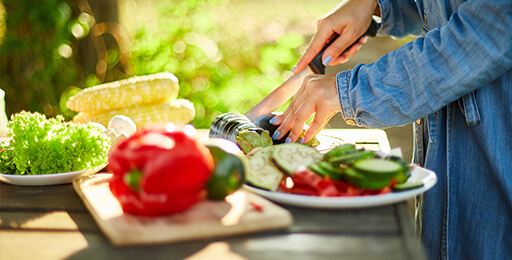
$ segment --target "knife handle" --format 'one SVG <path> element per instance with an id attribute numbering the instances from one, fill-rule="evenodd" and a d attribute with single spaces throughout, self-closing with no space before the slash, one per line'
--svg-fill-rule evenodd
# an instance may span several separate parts
<path id="1" fill-rule="evenodd" d="M 316 74 L 325 74 L 325 65 L 323 65 L 322 61 L 322 57 L 325 50 L 329 45 L 330 44 L 326 44 L 322 49 L 315 57 L 311 62 L 309 65 L 310 69 Z M 349 49 L 363 37 L 366 36 L 374 37 L 377 33 L 377 23 L 373 18 L 369 27 L 365 33 L 360 37 L 344 51 L 342 53 Z M 339 36 L 338 34 L 337 36 L 330 41 L 331 43 L 335 41 Z"/>

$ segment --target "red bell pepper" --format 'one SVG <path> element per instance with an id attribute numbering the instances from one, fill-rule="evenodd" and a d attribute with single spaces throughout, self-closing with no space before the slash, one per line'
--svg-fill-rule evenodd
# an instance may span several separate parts
<path id="1" fill-rule="evenodd" d="M 124 212 L 135 215 L 154 216 L 167 215 L 184 211 L 205 198 L 206 194 L 206 184 L 214 168 L 214 161 L 207 147 L 182 132 L 168 132 L 162 129 L 146 129 L 140 131 L 113 147 L 109 155 L 109 170 L 114 174 L 109 184 L 110 190 L 119 201 Z"/>

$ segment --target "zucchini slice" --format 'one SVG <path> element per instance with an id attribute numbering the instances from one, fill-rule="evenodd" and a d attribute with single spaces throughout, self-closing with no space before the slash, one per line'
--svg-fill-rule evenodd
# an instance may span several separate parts
<path id="1" fill-rule="evenodd" d="M 272 156 L 277 166 L 286 173 L 289 174 L 293 173 L 299 166 L 308 166 L 313 163 L 316 163 L 321 161 L 323 157 L 316 149 L 303 144 L 291 143 L 287 143 L 274 146 L 274 150 Z"/>

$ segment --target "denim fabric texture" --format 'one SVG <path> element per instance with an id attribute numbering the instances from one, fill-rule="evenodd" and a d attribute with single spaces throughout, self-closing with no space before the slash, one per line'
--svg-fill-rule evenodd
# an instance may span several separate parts
<path id="1" fill-rule="evenodd" d="M 382 128 L 403 125 L 415 122 L 414 162 L 436 172 L 439 182 L 429 191 L 424 194 L 421 208 L 421 233 L 422 241 L 429 259 L 512 259 L 512 0 L 378 0 L 382 15 L 382 23 L 379 34 L 399 37 L 411 34 L 422 36 L 383 56 L 373 64 L 359 64 L 352 69 L 337 74 L 337 88 L 343 117 L 361 126 Z"/>

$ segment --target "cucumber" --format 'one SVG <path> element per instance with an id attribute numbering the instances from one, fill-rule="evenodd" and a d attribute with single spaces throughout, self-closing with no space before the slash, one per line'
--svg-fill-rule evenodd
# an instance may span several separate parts
<path id="1" fill-rule="evenodd" d="M 276 191 L 284 177 L 284 174 L 275 166 L 273 162 L 272 157 L 274 146 L 260 148 L 249 160 L 249 169 L 246 174 L 246 180 L 253 186 L 272 191 Z"/>
<path id="2" fill-rule="evenodd" d="M 373 151 L 357 150 L 356 152 L 334 157 L 329 160 L 329 164 L 330 163 L 334 165 L 344 164 L 349 165 L 356 161 L 363 159 L 375 157 L 375 152 Z"/>
<path id="3" fill-rule="evenodd" d="M 396 192 L 406 191 L 409 190 L 422 187 L 424 186 L 423 182 L 419 181 L 415 181 L 417 182 L 410 182 L 401 184 L 397 184 L 392 187 L 392 190 Z"/>
<path id="4" fill-rule="evenodd" d="M 239 145 L 239 146 L 245 154 L 257 147 L 264 147 L 273 145 L 273 141 L 268 131 L 256 125 L 245 116 L 241 114 L 233 113 L 226 113 L 215 118 L 210 127 L 209 137 L 214 138 L 223 138 L 231 141 Z"/>
<path id="5" fill-rule="evenodd" d="M 364 159 L 356 161 L 353 164 L 354 169 L 371 178 L 383 180 L 390 180 L 396 176 L 404 170 L 401 164 L 394 161 L 382 159 L 372 158 L 370 159 Z"/>
<path id="6" fill-rule="evenodd" d="M 303 144 L 293 143 L 284 143 L 286 144 L 275 145 L 272 154 L 274 161 L 279 168 L 286 173 L 291 175 L 298 167 L 303 166 L 307 166 L 313 163 L 316 163 L 321 161 L 323 157 L 316 149 Z"/>
<path id="7" fill-rule="evenodd" d="M 332 158 L 337 157 L 351 153 L 353 153 L 357 152 L 355 145 L 351 144 L 344 144 L 334 148 L 325 154 L 324 155 L 324 160 L 326 161 L 330 161 Z"/>
<path id="8" fill-rule="evenodd" d="M 398 184 L 402 184 L 406 182 L 409 178 L 411 175 L 409 164 L 404 161 L 401 157 L 395 156 L 389 156 L 384 159 L 394 161 L 401 164 L 404 170 L 394 178 L 397 182 Z"/>
<path id="9" fill-rule="evenodd" d="M 359 188 L 374 190 L 378 190 L 390 185 L 390 180 L 388 179 L 374 179 L 368 176 L 357 171 L 357 170 L 353 168 L 349 168 L 345 170 L 345 175 L 344 175 L 346 182 L 350 184 Z"/>
<path id="10" fill-rule="evenodd" d="M 309 164 L 311 165 L 307 166 L 316 173 L 322 176 L 329 176 L 331 179 L 336 180 L 342 180 L 343 178 L 344 170 L 340 168 L 336 168 L 330 164 L 324 161 L 319 161 L 321 162 Z"/>

